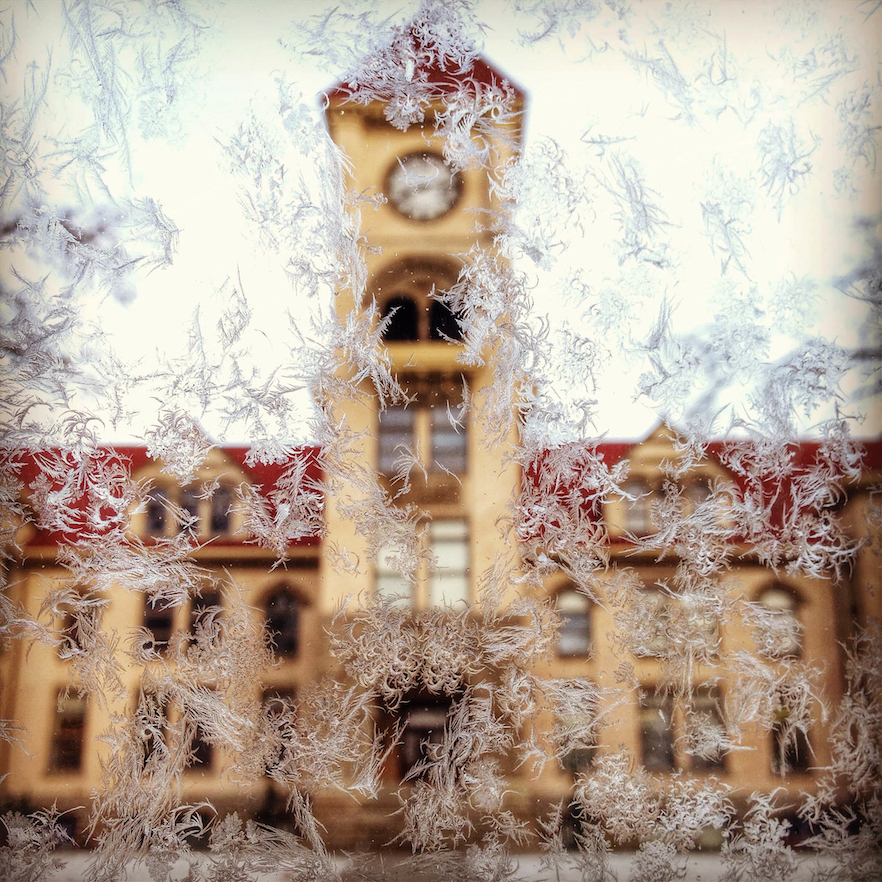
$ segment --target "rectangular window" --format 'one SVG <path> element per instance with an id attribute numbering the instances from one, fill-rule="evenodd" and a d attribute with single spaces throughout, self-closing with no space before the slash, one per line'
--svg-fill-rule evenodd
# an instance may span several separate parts
<path id="1" fill-rule="evenodd" d="M 451 418 L 447 400 L 442 400 L 430 408 L 431 422 L 431 457 L 429 465 L 430 471 L 446 471 L 455 474 L 465 474 L 467 470 L 467 437 L 464 425 L 455 425 Z"/>
<path id="2" fill-rule="evenodd" d="M 191 743 L 191 761 L 190 770 L 194 770 L 199 767 L 211 768 L 214 757 L 214 751 L 213 747 L 206 739 L 202 727 L 197 723 L 194 730 Z"/>
<path id="3" fill-rule="evenodd" d="M 86 716 L 86 698 L 70 695 L 62 699 L 56 708 L 50 753 L 50 770 L 54 772 L 75 772 L 81 770 Z"/>
<path id="4" fill-rule="evenodd" d="M 172 634 L 174 622 L 174 608 L 159 606 L 153 606 L 150 601 L 145 598 L 144 614 L 143 618 L 144 626 L 151 634 L 153 639 L 155 648 L 159 651 L 163 651 L 167 646 Z"/>
<path id="5" fill-rule="evenodd" d="M 557 650 L 559 657 L 588 657 L 592 652 L 591 634 L 591 618 L 588 598 L 576 591 L 568 588 L 559 592 L 556 599 L 556 606 L 561 620 Z"/>
<path id="6" fill-rule="evenodd" d="M 675 767 L 674 736 L 672 722 L 672 705 L 670 697 L 651 689 L 640 699 L 640 735 L 642 762 L 646 769 L 652 771 L 673 771 Z"/>
<path id="7" fill-rule="evenodd" d="M 203 625 L 207 622 L 208 617 L 214 610 L 222 605 L 222 599 L 220 595 L 217 591 L 209 589 L 205 589 L 200 596 L 194 597 L 191 603 L 189 631 L 191 635 L 196 633 L 198 626 Z"/>
<path id="8" fill-rule="evenodd" d="M 646 536 L 652 532 L 653 528 L 651 516 L 652 500 L 652 488 L 642 480 L 635 479 L 627 482 L 623 488 L 626 494 L 630 497 L 627 501 L 627 507 L 626 526 L 629 532 L 638 537 Z"/>
<path id="9" fill-rule="evenodd" d="M 414 587 L 412 583 L 403 577 L 393 563 L 395 551 L 391 548 L 384 548 L 379 552 L 375 569 L 375 590 L 378 596 L 391 601 L 397 606 L 412 606 L 414 601 Z"/>
<path id="10" fill-rule="evenodd" d="M 269 715 L 288 715 L 296 707 L 297 691 L 294 687 L 284 686 L 286 687 L 268 687 L 263 689 L 262 696 L 262 705 Z"/>
<path id="11" fill-rule="evenodd" d="M 427 472 L 465 474 L 468 469 L 468 436 L 466 422 L 457 415 L 463 401 L 464 378 L 433 374 L 416 378 L 407 387 L 412 400 L 406 407 L 398 405 L 388 407 L 378 414 L 378 471 L 386 476 L 395 474 L 397 462 L 405 450 L 410 452 Z"/>
<path id="12" fill-rule="evenodd" d="M 431 550 L 436 559 L 436 565 L 429 578 L 429 605 L 434 606 L 452 605 L 460 601 L 470 602 L 471 598 L 469 572 L 469 539 L 467 523 L 463 520 L 451 519 L 432 521 L 429 530 L 429 537 Z"/>
<path id="13" fill-rule="evenodd" d="M 571 750 L 562 757 L 560 761 L 563 769 L 571 774 L 576 775 L 591 768 L 596 749 L 592 747 L 579 747 Z"/>
<path id="14" fill-rule="evenodd" d="M 810 766 L 810 749 L 807 737 L 801 729 L 786 726 L 786 720 L 772 728 L 772 772 L 783 776 L 793 772 L 800 773 L 808 773 Z"/>
<path id="15" fill-rule="evenodd" d="M 194 533 L 199 533 L 199 524 L 200 518 L 199 514 L 200 502 L 198 491 L 195 487 L 186 487 L 181 492 L 181 508 L 187 519 L 182 525 L 182 529 L 189 530 Z"/>
<path id="16" fill-rule="evenodd" d="M 394 474 L 396 470 L 396 464 L 404 449 L 411 450 L 416 454 L 414 447 L 415 425 L 415 407 L 391 406 L 379 413 L 378 440 L 378 469 L 380 473 L 388 475 Z"/>
<path id="17" fill-rule="evenodd" d="M 417 766 L 430 757 L 430 745 L 442 743 L 446 721 L 451 707 L 451 699 L 440 699 L 432 702 L 415 702 L 406 706 L 403 711 L 404 723 L 399 751 L 399 771 L 401 779 L 410 774 L 412 780 L 423 775 L 417 773 Z"/>
<path id="18" fill-rule="evenodd" d="M 297 690 L 293 687 L 265 687 L 262 692 L 262 706 L 273 730 L 286 729 L 294 717 L 297 703 Z M 266 794 L 266 801 L 262 810 L 266 815 L 267 821 L 271 821 L 275 817 L 278 821 L 284 813 L 284 799 L 279 806 L 276 792 L 271 788 Z M 264 774 L 269 777 L 284 762 L 286 747 L 283 741 L 278 743 L 271 755 L 267 755 Z"/>
<path id="19" fill-rule="evenodd" d="M 726 730 L 721 710 L 719 691 L 714 687 L 699 687 L 694 693 L 686 718 L 687 728 L 687 739 L 691 751 L 690 768 L 695 771 L 718 771 L 725 768 L 725 756 Z"/>
<path id="20" fill-rule="evenodd" d="M 143 724 L 145 736 L 143 740 L 144 750 L 144 763 L 146 767 L 156 763 L 162 764 L 162 756 L 168 753 L 168 734 L 169 724 L 166 698 L 150 689 L 146 690 L 142 689 L 138 698 L 137 714 Z"/>
<path id="21" fill-rule="evenodd" d="M 645 588 L 638 593 L 634 602 L 635 622 L 633 636 L 634 643 L 633 650 L 638 657 L 662 657 L 670 650 L 669 635 L 671 612 L 670 606 L 671 600 L 667 594 L 655 588 Z"/>

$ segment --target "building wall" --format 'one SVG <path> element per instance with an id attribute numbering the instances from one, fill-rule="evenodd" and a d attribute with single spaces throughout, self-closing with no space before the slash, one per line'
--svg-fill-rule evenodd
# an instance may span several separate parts
<path id="1" fill-rule="evenodd" d="M 237 584 L 256 624 L 263 623 L 265 600 L 276 586 L 288 586 L 301 603 L 299 652 L 269 668 L 253 686 L 256 700 L 267 690 L 302 692 L 341 670 L 329 651 L 326 631 L 346 597 L 352 610 L 366 603 L 377 587 L 377 563 L 351 513 L 370 511 L 371 491 L 358 486 L 359 478 L 377 471 L 381 410 L 372 383 L 365 381 L 356 397 L 322 402 L 329 419 L 352 433 L 349 447 L 329 451 L 334 479 L 326 504 L 327 538 L 321 546 L 292 547 L 286 568 L 274 568 L 274 554 L 244 541 L 241 519 L 234 513 L 227 535 L 193 553 L 193 559 L 223 583 Z M 86 711 L 81 768 L 62 772 L 50 770 L 52 744 L 57 735 L 56 697 L 71 681 L 71 663 L 59 659 L 56 647 L 37 642 L 27 652 L 17 639 L 0 656 L 3 717 L 17 721 L 27 732 L 27 753 L 15 746 L 0 748 L 0 773 L 10 772 L 0 787 L 4 802 L 32 807 L 58 802 L 60 809 L 87 805 L 93 789 L 101 787 L 101 761 L 107 757 L 99 739 L 115 715 L 134 705 L 144 671 L 119 652 L 123 697 L 104 706 L 91 701 Z M 802 661 L 817 668 L 817 689 L 834 706 L 842 690 L 842 658 L 837 646 L 857 622 L 881 616 L 878 544 L 867 542 L 844 581 L 775 575 L 746 547 L 736 549 L 725 583 L 731 599 L 756 601 L 764 588 L 780 580 L 793 594 L 802 630 Z M 466 469 L 454 478 L 436 473 L 427 480 L 414 470 L 414 490 L 393 502 L 394 487 L 380 480 L 383 507 L 416 501 L 433 518 L 464 518 L 469 526 L 469 601 L 477 601 L 480 577 L 503 555 L 516 550 L 511 527 L 498 521 L 525 479 L 508 455 L 518 443 L 515 421 L 507 437 L 488 444 L 480 425 L 470 418 Z M 498 208 L 485 170 L 464 170 L 462 196 L 455 209 L 434 221 L 415 223 L 382 203 L 375 211 L 361 208 L 366 250 L 367 292 L 363 301 L 350 290 L 340 290 L 336 304 L 342 320 L 388 294 L 388 279 L 408 260 L 461 264 L 474 245 L 492 246 L 493 224 L 479 230 L 474 223 Z M 641 698 L 664 679 L 664 659 L 650 654 L 638 658 L 622 647 L 621 610 L 612 602 L 589 603 L 590 647 L 586 653 L 552 654 L 534 672 L 544 678 L 587 678 L 603 690 L 595 758 L 624 749 L 639 762 L 642 755 L 641 727 L 653 714 L 641 709 Z M 353 164 L 346 184 L 354 193 L 380 193 L 397 158 L 415 150 L 441 150 L 439 140 L 423 127 L 401 132 L 384 122 L 380 107 L 357 108 L 332 99 L 328 112 L 330 133 Z M 743 800 L 754 790 L 778 791 L 782 803 L 813 787 L 813 770 L 775 774 L 769 733 L 751 724 L 719 769 L 694 771 L 679 742 L 672 742 L 672 770 L 657 773 L 662 777 L 680 773 L 718 776 Z M 407 789 L 390 765 L 376 801 L 331 791 L 313 793 L 317 817 L 325 823 L 329 846 L 346 848 L 387 843 L 395 834 L 399 787 Z M 642 501 L 610 499 L 603 514 L 609 530 L 610 567 L 598 577 L 597 592 L 604 602 L 619 579 L 647 587 L 673 583 L 679 560 L 652 549 L 639 550 L 627 536 Z M 225 757 L 219 751 L 211 767 L 200 766 L 185 775 L 181 798 L 278 820 L 285 815 L 283 793 L 267 780 L 244 781 L 224 774 Z M 392 371 L 407 388 L 415 388 L 429 376 L 465 374 L 476 397 L 495 379 L 492 352 L 481 366 L 462 368 L 457 344 L 425 339 L 384 345 Z M 529 821 L 570 797 L 577 772 L 550 760 L 541 770 L 510 764 L 510 806 Z M 11 595 L 37 621 L 47 589 L 68 577 L 54 560 L 55 548 L 30 538 L 10 575 Z M 718 655 L 678 675 L 693 687 L 718 679 L 721 704 L 732 711 L 736 687 L 729 664 L 736 651 L 754 652 L 750 626 L 736 619 L 722 627 Z M 629 451 L 630 477 L 639 494 L 661 486 L 664 463 L 676 458 L 673 435 L 662 427 Z M 109 592 L 103 627 L 124 637 L 144 624 L 144 595 L 118 586 Z M 866 474 L 852 489 L 842 509 L 843 524 L 855 536 L 877 521 L 867 511 L 876 474 Z M 249 470 L 215 449 L 198 476 L 199 483 L 224 482 L 232 487 L 255 480 Z M 813 767 L 829 762 L 828 722 L 818 713 L 810 735 Z M 732 480 L 721 464 L 710 457 L 690 473 L 707 484 Z M 149 462 L 133 476 L 178 493 L 158 464 Z M 552 602 L 570 587 L 565 573 L 555 573 L 537 591 Z M 513 157 L 519 132 L 515 128 L 499 133 L 499 164 Z M 141 536 L 148 532 L 148 511 L 134 515 L 132 529 Z M 427 606 L 426 572 L 417 586 L 416 611 Z M 536 723 L 541 742 L 555 721 L 547 711 Z M 673 730 L 683 731 L 683 701 L 673 711 Z M 188 628 L 189 609 L 175 611 L 175 628 Z M 577 760 L 585 774 L 591 775 L 591 753 Z M 352 566 L 341 565 L 341 550 L 347 549 Z M 771 669 L 789 663 L 766 659 Z"/>
<path id="2" fill-rule="evenodd" d="M 143 670 L 118 653 L 124 697 L 103 706 L 90 699 L 85 714 L 82 761 L 79 769 L 51 769 L 51 755 L 59 733 L 58 694 L 76 682 L 70 661 L 61 660 L 55 646 L 37 641 L 28 648 L 23 640 L 12 640 L 2 656 L 3 714 L 28 732 L 24 747 L 7 746 L 2 765 L 8 776 L 1 784 L 5 805 L 32 808 L 56 803 L 62 809 L 88 805 L 93 789 L 102 787 L 101 763 L 108 754 L 99 737 L 111 726 L 111 716 L 134 706 Z M 287 568 L 272 569 L 273 556 L 234 540 L 226 545 L 208 544 L 194 557 L 223 583 L 237 583 L 256 623 L 262 622 L 264 600 L 275 586 L 286 585 L 302 600 L 299 649 L 295 658 L 280 658 L 254 685 L 256 698 L 266 690 L 301 692 L 328 675 L 342 676 L 339 666 L 329 654 L 326 631 L 339 598 L 341 576 L 322 583 L 327 563 L 318 547 L 293 548 Z M 590 776 L 592 761 L 625 748 L 638 762 L 641 756 L 640 695 L 662 679 L 663 658 L 633 656 L 622 648 L 620 610 L 611 605 L 588 603 L 591 645 L 589 654 L 553 655 L 534 670 L 537 677 L 589 679 L 610 694 L 602 700 L 603 721 L 598 731 L 597 751 L 583 768 Z M 801 655 L 796 663 L 815 669 L 816 689 L 834 709 L 841 695 L 843 674 L 838 636 L 855 625 L 841 601 L 844 589 L 833 580 L 776 575 L 743 548 L 725 580 L 730 598 L 755 601 L 770 584 L 783 584 L 798 598 L 797 611 L 802 626 Z M 828 723 L 817 708 L 809 739 L 812 752 L 808 770 L 776 773 L 770 735 L 758 725 L 748 725 L 722 768 L 693 771 L 681 745 L 674 743 L 674 768 L 657 774 L 711 774 L 732 787 L 734 799 L 746 800 L 752 790 L 777 791 L 779 801 L 795 803 L 800 793 L 814 789 L 818 768 L 830 762 Z M 397 805 L 398 777 L 389 771 L 379 799 L 353 801 L 350 795 L 315 792 L 316 813 L 329 827 L 330 843 L 341 847 L 386 842 L 396 833 L 390 814 Z M 266 780 L 247 782 L 224 775 L 224 753 L 218 752 L 210 768 L 197 768 L 185 775 L 181 797 L 196 802 L 207 798 L 218 808 L 284 820 L 283 794 Z M 11 601 L 21 604 L 33 619 L 55 627 L 57 636 L 64 623 L 39 612 L 47 592 L 70 578 L 54 561 L 54 547 L 30 544 L 23 559 L 10 571 Z M 625 577 L 649 587 L 671 582 L 678 562 L 645 552 L 637 554 L 621 534 L 628 514 L 620 506 L 610 509 L 611 567 L 602 577 L 607 587 Z M 568 797 L 577 774 L 550 760 L 537 776 L 533 768 L 511 768 L 512 805 L 529 818 Z M 736 651 L 755 652 L 750 627 L 736 618 L 721 628 L 719 654 L 710 665 L 697 665 L 686 679 L 696 685 L 718 677 L 722 705 L 737 715 L 733 702 L 737 686 L 728 663 Z M 859 551 L 854 570 L 845 576 L 862 623 L 871 617 L 878 602 L 878 571 L 874 549 L 869 543 Z M 120 634 L 123 640 L 144 624 L 144 595 L 119 588 L 110 591 L 102 628 Z M 863 480 L 842 510 L 844 523 L 859 534 L 867 526 L 868 480 Z M 491 550 L 482 557 L 476 553 L 473 579 L 496 551 L 505 550 L 504 536 L 490 530 L 484 538 Z M 498 478 L 489 468 L 470 476 L 476 494 L 497 492 Z M 571 585 L 564 573 L 548 577 L 544 590 L 551 601 Z M 175 626 L 188 628 L 189 610 L 175 610 Z M 683 731 L 682 706 L 674 711 L 674 731 Z M 661 462 L 668 452 L 655 439 L 650 446 Z M 647 467 L 648 451 L 634 450 L 634 460 Z M 548 713 L 538 720 L 539 728 L 549 729 L 554 722 Z M 787 660 L 763 659 L 771 669 L 788 664 Z M 79 828 L 85 829 L 86 812 L 79 812 Z"/>

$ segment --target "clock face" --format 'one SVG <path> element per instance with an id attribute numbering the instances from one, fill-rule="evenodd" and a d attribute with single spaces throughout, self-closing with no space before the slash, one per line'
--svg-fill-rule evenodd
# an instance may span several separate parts
<path id="1" fill-rule="evenodd" d="M 386 194 L 392 207 L 406 218 L 419 221 L 435 220 L 452 209 L 459 200 L 462 189 L 462 176 L 447 165 L 440 154 L 429 152 L 415 152 L 400 157 L 393 163 L 387 175 Z"/>

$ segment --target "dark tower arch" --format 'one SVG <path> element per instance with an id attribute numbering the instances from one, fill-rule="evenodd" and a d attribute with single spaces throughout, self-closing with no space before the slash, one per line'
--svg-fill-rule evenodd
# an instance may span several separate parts
<path id="1" fill-rule="evenodd" d="M 446 302 L 439 300 L 433 300 L 430 307 L 429 336 L 431 340 L 452 340 L 457 341 L 461 340 L 461 326 L 455 315 Z"/>
<path id="2" fill-rule="evenodd" d="M 383 338 L 388 341 L 415 341 L 419 339 L 419 318 L 416 304 L 411 296 L 401 295 L 392 297 L 383 304 L 382 319 L 388 319 Z"/>
<path id="3" fill-rule="evenodd" d="M 453 287 L 458 280 L 461 264 L 453 259 L 427 257 L 410 257 L 392 263 L 376 274 L 372 281 L 370 292 L 378 303 L 380 315 L 384 318 L 391 316 L 383 337 L 388 341 L 440 341 L 461 339 L 461 330 L 455 314 L 443 300 L 437 299 L 439 295 Z"/>

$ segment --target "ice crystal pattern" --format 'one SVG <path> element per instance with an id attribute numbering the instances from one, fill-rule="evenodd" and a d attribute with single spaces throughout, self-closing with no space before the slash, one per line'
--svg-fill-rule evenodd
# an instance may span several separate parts
<path id="1" fill-rule="evenodd" d="M 337 612 L 328 637 L 336 668 L 291 704 L 263 706 L 253 688 L 273 659 L 272 636 L 258 626 L 234 582 L 221 583 L 225 608 L 205 606 L 190 632 L 160 648 L 149 631 L 116 635 L 103 627 L 107 588 L 132 592 L 154 609 L 186 607 L 211 587 L 191 555 L 202 540 L 188 528 L 145 543 L 130 529 L 152 492 L 105 443 L 131 426 L 174 484 L 187 485 L 227 433 L 249 438 L 248 464 L 282 464 L 274 486 L 239 486 L 231 505 L 250 541 L 270 550 L 282 569 L 291 543 L 322 534 L 324 498 L 344 486 L 353 490 L 341 510 L 375 558 L 382 547 L 405 578 L 429 564 L 421 512 L 394 506 L 378 475 L 350 455 L 357 437 L 338 406 L 369 383 L 383 407 L 406 401 L 382 344 L 382 326 L 368 297 L 363 234 L 378 200 L 343 187 L 347 162 L 327 136 L 318 108 L 287 73 L 275 67 L 235 122 L 210 123 L 198 111 L 213 89 L 211 61 L 230 35 L 208 3 L 68 0 L 56 3 L 12 2 L 0 10 L 0 166 L 2 437 L 0 456 L 4 590 L 0 597 L 1 646 L 43 641 L 71 663 L 68 693 L 119 706 L 122 662 L 145 670 L 136 703 L 114 716 L 100 788 L 91 803 L 90 881 L 119 879 L 129 861 L 143 861 L 154 880 L 165 880 L 208 825 L 209 856 L 192 864 L 193 879 L 242 880 L 271 869 L 304 880 L 340 878 L 308 795 L 320 785 L 371 798 L 400 729 L 377 726 L 377 708 L 396 709 L 416 685 L 452 702 L 442 737 L 409 772 L 411 787 L 399 797 L 400 840 L 416 854 L 409 868 L 482 881 L 516 878 L 515 849 L 540 850 L 545 866 L 605 880 L 610 845 L 636 846 L 632 878 L 640 882 L 681 878 L 686 855 L 709 827 L 722 831 L 727 880 L 789 879 L 795 860 L 775 796 L 757 792 L 739 812 L 724 783 L 652 774 L 625 752 L 606 752 L 576 776 L 571 804 L 552 808 L 531 829 L 508 808 L 505 763 L 542 764 L 590 750 L 621 695 L 581 679 L 546 679 L 535 673 L 562 625 L 542 581 L 562 571 L 582 598 L 611 611 L 620 657 L 655 655 L 661 663 L 657 694 L 691 712 L 693 667 L 727 668 L 732 684 L 718 726 L 681 736 L 676 750 L 706 760 L 738 747 L 743 726 L 775 732 L 782 770 L 819 714 L 833 719 L 832 761 L 801 809 L 829 879 L 877 879 L 882 829 L 879 624 L 850 636 L 845 693 L 836 707 L 816 689 L 817 671 L 797 658 L 773 659 L 775 646 L 799 641 L 781 617 L 735 599 L 727 579 L 737 541 L 748 541 L 769 573 L 845 579 L 860 546 L 879 542 L 878 505 L 868 507 L 863 539 L 845 531 L 837 506 L 861 471 L 861 450 L 851 433 L 879 392 L 880 222 L 858 195 L 878 191 L 879 61 L 860 34 L 879 25 L 879 3 L 799 3 L 749 5 L 767 44 L 740 41 L 726 3 L 516 2 L 509 7 L 522 54 L 556 46 L 622 89 L 615 105 L 602 102 L 573 145 L 544 132 L 501 168 L 492 133 L 516 115 L 511 86 L 470 81 L 468 71 L 502 13 L 471 1 L 411 3 L 387 15 L 368 2 L 330 4 L 315 16 L 286 5 L 299 19 L 266 37 L 296 66 L 321 65 L 357 105 L 380 101 L 391 126 L 434 128 L 454 169 L 486 168 L 503 210 L 474 220 L 485 235 L 449 291 L 435 292 L 460 316 L 464 367 L 493 363 L 494 383 L 462 411 L 530 477 L 498 521 L 516 545 L 480 578 L 481 595 L 461 610 L 406 614 L 394 602 L 357 595 Z M 218 267 L 198 253 L 198 309 L 160 299 L 192 246 L 191 229 L 154 193 L 156 152 L 205 135 L 193 149 L 223 168 L 247 237 L 286 287 L 268 324 L 260 317 L 259 287 L 228 253 Z M 614 353 L 617 395 L 633 396 L 678 430 L 678 452 L 650 506 L 650 530 L 631 537 L 637 550 L 678 556 L 676 572 L 649 597 L 627 567 L 610 567 L 602 506 L 640 500 L 628 487 L 628 462 L 606 463 L 597 445 L 616 430 L 598 400 Z M 201 741 L 230 755 L 229 774 L 250 782 L 267 775 L 287 792 L 293 832 L 277 830 L 182 799 L 182 781 Z M 47 879 L 64 860 L 65 818 L 50 809 L 5 815 L 0 875 L 9 880 Z M 48 592 L 34 618 L 12 602 L 6 578 L 22 528 L 52 533 L 68 578 Z M 793 253 L 788 236 L 819 189 L 854 221 L 855 250 L 829 272 Z M 131 307 L 150 290 L 181 345 L 133 361 L 103 330 L 101 313 Z M 814 298 L 831 287 L 861 309 L 862 340 L 826 339 L 812 312 Z M 721 437 L 721 460 L 738 483 L 712 483 L 698 504 L 685 506 L 679 482 Z M 699 288 L 708 323 L 682 332 L 676 322 L 687 283 Z M 714 621 L 752 633 L 755 651 L 721 653 Z M 667 139 L 695 148 L 695 166 L 669 184 L 678 156 L 659 159 Z M 365 309 L 339 320 L 330 301 L 345 287 Z M 15 720 L 2 720 L 0 734 L 15 754 L 25 737 Z M 297 452 L 305 440 L 319 446 L 320 481 Z M 637 685 L 633 667 L 624 660 L 615 673 L 620 693 Z M 360 566 L 344 546 L 326 552 L 344 572 Z M 434 66 L 461 80 L 452 92 L 426 73 Z M 817 440 L 810 462 L 797 458 L 796 438 Z M 188 511 L 168 500 L 169 521 L 186 528 Z M 532 736 L 541 715 L 557 720 L 545 739 Z M 564 112 L 572 115 L 590 96 L 572 94 Z M 546 307 L 555 298 L 569 307 L 566 321 Z M 349 869 L 371 878 L 355 854 Z"/>

